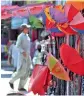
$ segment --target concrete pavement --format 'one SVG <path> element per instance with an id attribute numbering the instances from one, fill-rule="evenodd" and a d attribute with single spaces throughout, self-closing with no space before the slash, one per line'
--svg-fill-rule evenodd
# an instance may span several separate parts
<path id="1" fill-rule="evenodd" d="M 1 72 L 0 86 L 0 96 L 7 96 L 7 95 L 11 90 L 12 92 L 12 90 L 9 85 L 9 81 L 12 75 L 14 68 L 13 67 L 9 67 L 5 66 L 6 67 L 2 67 Z M 18 88 L 19 80 L 17 80 L 14 84 L 14 90 L 17 90 Z M 28 90 L 28 86 L 29 78 L 28 81 L 26 85 L 25 84 L 25 89 Z M 16 96 L 16 95 L 15 94 L 15 96 Z M 17 96 L 18 96 L 18 95 L 17 94 Z"/>

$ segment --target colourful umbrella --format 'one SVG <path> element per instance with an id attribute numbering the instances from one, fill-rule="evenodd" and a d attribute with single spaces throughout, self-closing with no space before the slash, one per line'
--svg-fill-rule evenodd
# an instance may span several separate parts
<path id="1" fill-rule="evenodd" d="M 84 0 L 66 0 L 66 3 L 69 4 L 73 5 L 74 7 L 80 11 L 80 10 L 84 9 Z"/>
<path id="2" fill-rule="evenodd" d="M 66 16 L 65 16 L 64 12 L 62 12 L 59 10 L 55 8 L 50 7 L 49 9 L 49 13 L 51 17 L 52 18 L 58 23 L 64 23 L 68 21 Z"/>
<path id="3" fill-rule="evenodd" d="M 72 21 L 71 21 L 69 25 L 73 27 L 74 28 L 76 28 L 80 30 L 84 30 L 84 18 L 80 12 L 79 11 L 76 15 L 76 17 L 75 15 Z"/>
<path id="4" fill-rule="evenodd" d="M 39 19 L 34 16 L 30 16 L 29 18 L 29 22 L 33 29 L 34 28 L 43 28 L 43 24 L 42 23 Z"/>
<path id="5" fill-rule="evenodd" d="M 49 13 L 49 7 L 46 7 L 44 11 L 47 17 L 51 22 L 55 23 L 55 22 L 52 18 Z"/>
<path id="6" fill-rule="evenodd" d="M 60 62 L 53 56 L 49 53 L 47 56 L 47 62 L 46 62 L 48 66 L 48 67 L 52 74 L 58 78 L 63 80 L 70 81 L 68 74 L 65 70 L 63 66 L 62 67 L 62 63 L 61 65 Z"/>
<path id="7" fill-rule="evenodd" d="M 82 58 L 81 57 L 77 51 L 73 48 L 66 44 L 62 44 L 60 48 L 60 55 L 63 62 L 66 67 L 73 72 L 80 75 L 84 75 L 84 59 Z"/>
<path id="8" fill-rule="evenodd" d="M 68 27 L 65 28 L 64 26 L 58 24 L 57 26 L 60 31 L 66 34 L 73 35 L 77 34 L 78 32 L 74 30 L 73 29 L 72 27 L 67 25 Z"/>
<path id="9" fill-rule="evenodd" d="M 65 4 L 64 8 L 64 12 L 66 16 L 67 17 L 69 22 L 73 20 L 74 16 L 79 12 L 74 6 L 69 4 Z"/>
<path id="10" fill-rule="evenodd" d="M 46 23 L 47 26 L 46 26 L 48 29 L 49 27 L 52 28 L 52 27 L 57 27 L 62 32 L 66 34 L 70 34 L 70 35 L 77 34 L 77 32 L 75 30 L 72 29 L 72 27 L 70 26 L 68 21 L 66 17 L 66 14 L 64 15 L 64 12 L 61 11 L 62 9 L 61 10 L 58 8 L 58 9 L 57 8 L 56 9 L 55 8 L 52 8 L 52 11 L 53 11 L 53 16 L 51 16 L 49 11 L 50 10 L 49 7 L 47 9 L 45 9 L 45 14 L 46 14 L 48 20 L 46 20 L 46 22 L 49 22 L 48 24 Z M 57 14 L 55 14 L 57 12 Z M 62 14 L 62 16 L 60 14 Z M 74 7 L 73 8 L 74 9 Z M 48 20 L 50 20 L 48 21 Z M 58 20 L 56 21 L 56 20 Z M 70 8 L 71 8 L 71 7 Z M 57 15 L 58 14 L 58 15 Z M 53 17 L 54 16 L 54 17 Z M 70 18 L 71 19 L 71 18 Z M 61 20 L 61 21 L 60 21 Z M 49 22 L 50 21 L 50 22 Z"/>
<path id="11" fill-rule="evenodd" d="M 46 19 L 46 29 L 51 31 L 51 35 L 55 37 L 55 36 L 59 36 L 60 37 L 65 36 L 65 34 L 61 32 L 60 31 L 57 27 L 56 29 L 56 24 L 55 23 L 50 21 L 50 19 L 49 21 L 47 17 Z"/>
<path id="12" fill-rule="evenodd" d="M 48 85 L 51 79 L 51 74 L 50 76 L 49 70 L 47 66 L 37 65 L 35 66 L 33 71 L 29 82 L 29 86 L 28 91 L 33 91 L 34 94 L 38 94 L 37 93 L 40 95 L 44 95 L 47 90 Z"/>

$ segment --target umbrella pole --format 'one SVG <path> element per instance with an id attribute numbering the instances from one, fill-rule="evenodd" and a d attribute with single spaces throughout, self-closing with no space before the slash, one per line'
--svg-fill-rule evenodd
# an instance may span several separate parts
<path id="1" fill-rule="evenodd" d="M 67 81 L 66 90 L 66 95 L 68 96 L 69 94 L 69 81 Z M 66 38 L 66 42 L 69 46 L 69 35 L 67 35 Z M 67 72 L 69 75 L 69 70 L 67 68 Z"/>

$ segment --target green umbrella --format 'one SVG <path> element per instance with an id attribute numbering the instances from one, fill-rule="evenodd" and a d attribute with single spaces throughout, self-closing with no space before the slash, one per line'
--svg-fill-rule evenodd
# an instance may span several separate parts
<path id="1" fill-rule="evenodd" d="M 43 28 L 43 24 L 42 23 L 39 19 L 34 16 L 30 16 L 29 18 L 29 22 L 32 28 Z"/>

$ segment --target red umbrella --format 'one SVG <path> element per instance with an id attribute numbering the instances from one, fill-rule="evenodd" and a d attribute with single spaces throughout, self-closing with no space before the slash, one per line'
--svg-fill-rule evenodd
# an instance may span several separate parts
<path id="1" fill-rule="evenodd" d="M 80 30 L 84 30 L 84 18 L 80 12 L 79 11 L 76 15 L 76 17 L 75 15 L 73 19 L 70 23 L 70 25 L 74 28 L 76 28 Z"/>
<path id="2" fill-rule="evenodd" d="M 64 8 L 64 12 L 67 17 L 70 23 L 71 20 L 73 20 L 73 17 L 79 12 L 74 6 L 69 4 L 65 4 Z"/>
<path id="3" fill-rule="evenodd" d="M 69 26 L 65 28 L 64 26 L 58 24 L 57 26 L 59 30 L 66 34 L 73 35 L 77 34 L 78 33 Z"/>
<path id="4" fill-rule="evenodd" d="M 78 13 L 78 10 L 72 6 L 65 6 L 65 12 L 64 13 L 60 11 L 60 9 L 59 8 L 57 10 L 54 10 L 52 8 L 53 16 L 50 16 L 50 14 L 49 14 L 49 8 L 48 9 L 45 9 L 45 13 L 50 22 L 49 23 L 46 23 L 46 25 L 48 29 L 49 27 L 52 28 L 52 27 L 57 27 L 62 32 L 66 34 L 69 34 L 69 35 L 74 35 L 74 34 L 77 34 L 77 32 L 75 30 L 73 30 L 73 28 L 71 27 L 71 25 L 69 25 L 70 21 L 73 19 L 74 16 Z M 60 22 L 58 23 L 58 22 L 55 22 L 55 20 L 59 21 L 61 17 L 61 21 L 63 20 L 63 16 L 64 16 L 66 22 L 62 23 L 62 22 Z M 64 15 L 59 17 L 59 18 L 57 18 L 57 16 L 56 16 L 57 14 L 54 14 L 55 13 L 55 11 L 58 13 L 60 13 Z M 73 14 L 71 15 L 71 13 L 73 11 Z M 66 19 L 67 16 L 68 20 Z M 48 22 L 48 20 L 45 21 Z M 57 11 L 57 10 L 59 10 Z M 53 17 L 53 16 L 55 16 Z M 54 17 L 56 17 L 54 18 Z M 52 18 L 53 17 L 53 18 Z M 58 19 L 59 19 L 59 20 Z M 54 20 L 54 21 L 53 21 Z"/>
<path id="5" fill-rule="evenodd" d="M 81 57 L 76 50 L 68 45 L 64 44 L 62 44 L 62 46 L 60 48 L 60 55 L 63 62 L 65 66 L 73 72 L 80 75 L 84 75 L 84 59 L 82 58 Z"/>
<path id="6" fill-rule="evenodd" d="M 55 23 L 50 21 L 50 19 L 49 21 L 47 17 L 46 20 L 46 29 L 51 30 L 49 29 L 56 28 L 56 24 Z M 59 31 L 60 32 L 52 32 L 51 35 L 55 37 L 56 36 L 62 37 L 66 35 L 65 34 Z"/>
<path id="7" fill-rule="evenodd" d="M 73 27 L 71 28 L 76 28 L 80 30 L 84 30 L 84 18 L 79 10 L 77 10 L 74 6 L 70 4 L 67 4 L 64 6 L 65 14 L 67 17 L 69 21 L 69 26 Z"/>
<path id="8" fill-rule="evenodd" d="M 38 65 L 37 64 L 34 68 L 31 78 L 30 78 L 28 91 L 33 91 L 34 94 L 39 93 L 37 94 L 44 95 L 47 90 L 48 85 L 51 79 L 51 75 L 49 74 L 49 70 L 47 66 Z"/>

